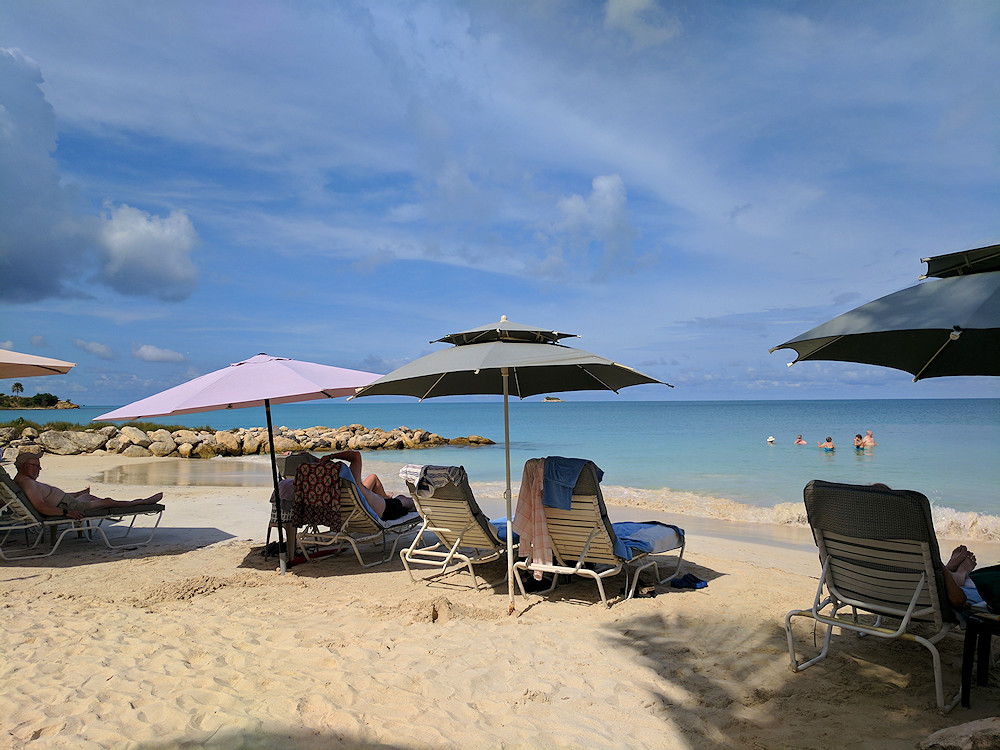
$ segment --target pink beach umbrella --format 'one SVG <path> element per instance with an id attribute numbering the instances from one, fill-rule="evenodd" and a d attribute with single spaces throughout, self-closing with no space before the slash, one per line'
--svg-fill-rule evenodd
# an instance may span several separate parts
<path id="1" fill-rule="evenodd" d="M 247 360 L 241 361 L 97 417 L 93 421 L 135 420 L 144 418 L 187 414 L 217 410 L 265 406 L 275 501 L 277 505 L 278 477 L 270 405 L 353 395 L 356 389 L 373 382 L 381 376 L 372 373 L 271 356 L 261 353 Z M 284 546 L 282 524 L 278 523 L 279 559 L 282 573 L 286 570 L 287 560 Z M 280 519 L 280 508 L 275 508 Z"/>

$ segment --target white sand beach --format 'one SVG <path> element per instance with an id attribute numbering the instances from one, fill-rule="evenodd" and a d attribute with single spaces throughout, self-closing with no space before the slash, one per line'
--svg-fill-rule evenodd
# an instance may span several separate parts
<path id="1" fill-rule="evenodd" d="M 668 515 L 660 517 L 687 528 L 686 568 L 710 583 L 699 591 L 657 587 L 658 596 L 600 606 L 595 585 L 584 581 L 560 588 L 554 600 L 516 597 L 517 612 L 508 617 L 506 589 L 474 591 L 463 573 L 413 585 L 398 560 L 365 571 L 350 552 L 294 567 L 282 577 L 260 553 L 268 519 L 267 487 L 164 485 L 166 513 L 152 546 L 120 552 L 72 538 L 53 557 L 1 564 L 0 745 L 12 748 L 317 748 L 344 747 L 415 748 L 910 748 L 938 729 L 996 714 L 1000 687 L 973 687 L 972 709 L 957 708 L 945 717 L 935 708 L 930 653 L 916 645 L 840 637 L 827 660 L 799 675 L 790 672 L 782 620 L 787 610 L 811 604 L 820 567 L 807 530 Z M 93 477 L 131 460 L 117 456 L 46 456 L 42 480 L 73 491 Z M 962 643 L 960 633 L 941 643 L 947 694 L 957 692 Z M 151 487 L 92 483 L 93 492 L 125 499 L 149 495 Z M 942 538 L 943 551 L 962 541 L 975 548 L 981 564 L 1000 559 L 1000 546 Z M 812 650 L 811 630 L 801 626 L 797 645 Z M 502 579 L 503 563 L 483 567 L 488 578 Z M 499 498 L 479 497 L 487 512 L 499 510 Z"/>

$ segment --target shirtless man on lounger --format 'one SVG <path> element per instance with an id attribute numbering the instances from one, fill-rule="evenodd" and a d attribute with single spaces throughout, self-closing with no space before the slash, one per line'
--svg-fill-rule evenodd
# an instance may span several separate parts
<path id="1" fill-rule="evenodd" d="M 76 520 L 84 518 L 84 511 L 95 509 L 116 508 L 125 508 L 140 505 L 147 505 L 159 502 L 163 496 L 161 491 L 147 498 L 130 501 L 117 501 L 110 498 L 102 498 L 92 495 L 88 488 L 76 492 L 68 493 L 58 488 L 36 481 L 41 470 L 40 454 L 22 451 L 18 455 L 15 460 L 17 471 L 14 480 L 23 491 L 36 510 L 44 516 L 66 517 Z"/>
<path id="2" fill-rule="evenodd" d="M 400 518 L 415 510 L 415 504 L 410 496 L 402 495 L 393 495 L 386 491 L 379 477 L 375 474 L 370 474 L 362 480 L 362 455 L 357 451 L 349 450 L 323 456 L 320 460 L 325 461 L 333 459 L 340 459 L 348 463 L 357 484 L 371 508 L 381 519 L 386 521 Z"/>

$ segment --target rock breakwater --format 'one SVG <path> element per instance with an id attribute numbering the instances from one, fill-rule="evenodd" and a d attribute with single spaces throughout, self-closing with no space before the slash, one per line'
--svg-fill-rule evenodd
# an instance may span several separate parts
<path id="1" fill-rule="evenodd" d="M 181 429 L 173 431 L 158 429 L 147 432 L 137 427 L 107 425 L 93 430 L 37 430 L 33 428 L 0 427 L 0 445 L 5 460 L 12 460 L 20 450 L 62 455 L 91 454 L 118 454 L 129 457 L 167 457 L 204 458 L 266 454 L 269 450 L 267 428 L 240 428 L 223 431 Z M 320 452 L 346 450 L 383 450 L 416 449 L 446 445 L 493 445 L 493 440 L 477 435 L 453 438 L 446 438 L 429 431 L 402 426 L 388 431 L 352 423 L 335 429 L 321 426 L 293 430 L 284 426 L 274 429 L 274 448 L 276 453 L 305 450 Z"/>

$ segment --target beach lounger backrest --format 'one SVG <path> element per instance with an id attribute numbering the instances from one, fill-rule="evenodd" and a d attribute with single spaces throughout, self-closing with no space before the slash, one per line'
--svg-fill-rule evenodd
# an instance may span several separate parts
<path id="1" fill-rule="evenodd" d="M 958 701 L 959 695 L 949 700 L 945 697 L 940 654 L 936 645 L 958 621 L 947 597 L 943 567 L 927 498 L 921 493 L 872 485 L 855 485 L 813 480 L 804 487 L 804 500 L 809 521 L 819 552 L 822 571 L 812 608 L 790 610 L 784 618 L 790 663 L 793 671 L 799 672 L 827 658 L 834 633 L 858 633 L 873 636 L 867 643 L 875 644 L 898 638 L 917 643 L 931 652 L 937 706 L 947 713 Z M 800 661 L 797 657 L 792 622 L 798 617 L 813 619 L 812 642 L 815 647 L 815 624 L 823 623 L 827 628 L 819 654 Z M 911 631 L 914 620 L 924 620 L 919 636 Z M 868 617 L 858 617 L 859 612 L 877 615 L 873 623 Z M 933 622 L 933 633 L 926 623 Z"/>
<path id="2" fill-rule="evenodd" d="M 461 481 L 457 485 L 450 481 L 445 486 L 434 488 L 431 497 L 418 497 L 415 486 L 407 482 L 408 491 L 414 499 L 417 510 L 438 539 L 450 548 L 461 539 L 461 546 L 482 549 L 490 549 L 502 545 L 493 526 L 479 507 L 464 471 Z"/>
<path id="3" fill-rule="evenodd" d="M 0 530 L 11 527 L 24 528 L 42 524 L 43 518 L 24 494 L 22 489 L 18 486 L 5 470 L 0 469 L 0 501 L 3 505 L 0 509 Z"/>
<path id="4" fill-rule="evenodd" d="M 552 542 L 553 555 L 564 564 L 573 565 L 579 560 L 589 563 L 616 565 L 622 562 L 614 552 L 616 538 L 607 511 L 597 476 L 598 468 L 589 460 L 584 466 L 573 490 L 571 506 L 568 510 L 544 506 L 548 529 Z"/>
<path id="5" fill-rule="evenodd" d="M 956 619 L 948 600 L 944 583 L 944 570 L 932 521 L 929 502 L 920 492 L 867 485 L 852 485 L 813 480 L 803 490 L 808 518 L 826 571 L 826 582 L 832 593 L 844 602 L 876 613 L 934 621 L 938 626 Z"/>

